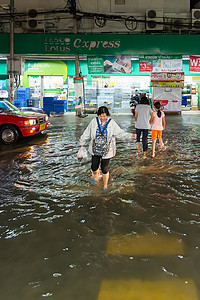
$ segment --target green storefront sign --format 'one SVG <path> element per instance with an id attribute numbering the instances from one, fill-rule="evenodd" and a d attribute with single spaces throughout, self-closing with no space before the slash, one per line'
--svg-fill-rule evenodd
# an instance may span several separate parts
<path id="1" fill-rule="evenodd" d="M 63 76 L 63 83 L 67 78 L 67 64 L 62 61 L 47 61 L 43 60 L 45 61 L 29 61 L 25 63 L 25 70 L 23 78 L 23 86 L 27 86 L 29 85 L 28 80 L 28 76 L 44 76 L 59 75 Z"/>
<path id="2" fill-rule="evenodd" d="M 15 34 L 14 41 L 14 50 L 15 54 L 24 55 L 30 54 L 61 55 L 73 55 L 77 54 L 88 55 L 114 55 L 121 54 L 144 55 L 179 55 L 183 54 L 188 55 L 199 55 L 200 53 L 199 47 L 200 41 L 200 35 L 163 35 L 159 34 L 151 35 L 137 35 L 133 34 L 129 35 L 115 34 L 76 34 L 78 35 L 70 34 L 62 35 L 44 34 Z M 0 54 L 9 54 L 10 40 L 9 34 L 0 34 Z"/>

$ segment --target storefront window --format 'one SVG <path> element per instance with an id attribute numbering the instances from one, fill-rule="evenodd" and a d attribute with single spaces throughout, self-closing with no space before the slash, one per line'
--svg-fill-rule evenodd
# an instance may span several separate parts
<path id="1" fill-rule="evenodd" d="M 43 103 L 43 97 L 57 97 L 58 100 L 66 100 L 67 98 L 67 89 L 65 85 L 63 83 L 63 76 L 29 76 L 30 97 L 34 102 L 34 106 L 38 107 L 38 105 L 42 107 Z"/>
<path id="2" fill-rule="evenodd" d="M 63 76 L 44 76 L 44 89 L 48 90 L 49 89 L 63 89 Z"/>
<path id="3" fill-rule="evenodd" d="M 92 76 L 92 83 L 85 86 L 85 106 L 94 106 L 98 107 L 104 105 L 110 108 L 112 112 L 119 112 L 117 111 L 125 112 L 129 112 L 130 108 L 130 100 L 132 95 L 137 91 L 137 93 L 145 93 L 148 97 L 149 93 L 149 89 L 150 77 L 148 76 Z"/>
<path id="4" fill-rule="evenodd" d="M 40 101 L 41 97 L 41 76 L 29 76 L 29 80 L 30 94 L 30 98 L 33 99 L 39 99 Z"/>

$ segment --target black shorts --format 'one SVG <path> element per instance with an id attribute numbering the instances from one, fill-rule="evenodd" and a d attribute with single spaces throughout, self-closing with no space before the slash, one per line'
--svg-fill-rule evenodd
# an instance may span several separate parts
<path id="1" fill-rule="evenodd" d="M 101 163 L 101 169 L 103 174 L 107 174 L 108 173 L 108 169 L 109 161 L 111 159 L 102 159 L 102 156 L 100 156 L 92 155 L 92 161 L 91 168 L 93 172 L 98 170 L 98 169 Z"/>

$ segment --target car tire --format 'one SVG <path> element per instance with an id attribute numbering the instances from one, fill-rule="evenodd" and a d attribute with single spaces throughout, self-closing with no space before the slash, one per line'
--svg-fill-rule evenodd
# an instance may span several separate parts
<path id="1" fill-rule="evenodd" d="M 19 136 L 19 134 L 17 130 L 14 126 L 10 125 L 7 125 L 3 126 L 0 130 L 0 139 L 1 143 L 8 145 L 10 144 L 14 144 L 17 140 Z"/>

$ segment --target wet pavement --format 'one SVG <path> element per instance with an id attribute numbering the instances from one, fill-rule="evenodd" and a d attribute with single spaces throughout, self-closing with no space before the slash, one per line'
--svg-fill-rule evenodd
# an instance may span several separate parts
<path id="1" fill-rule="evenodd" d="M 162 136 L 167 151 L 161 152 L 156 148 L 156 158 L 152 160 L 150 150 L 147 159 L 136 158 L 136 141 L 125 142 L 118 139 L 117 148 L 117 156 L 110 161 L 110 193 L 102 194 L 102 182 L 92 188 L 89 183 L 91 174 L 89 158 L 80 163 L 76 159 L 78 148 L 78 140 L 82 132 L 94 115 L 83 118 L 79 118 L 72 114 L 50 118 L 51 124 L 46 134 L 22 140 L 13 146 L 0 146 L 0 246 L 1 252 L 0 273 L 1 281 L 0 300 L 34 300 L 46 298 L 60 300 L 200 300 L 200 199 L 200 176 L 200 113 L 184 111 L 182 115 L 166 115 L 166 129 Z M 112 115 L 122 128 L 129 132 L 134 132 L 134 124 L 133 115 Z M 149 148 L 151 143 L 149 134 Z"/>

